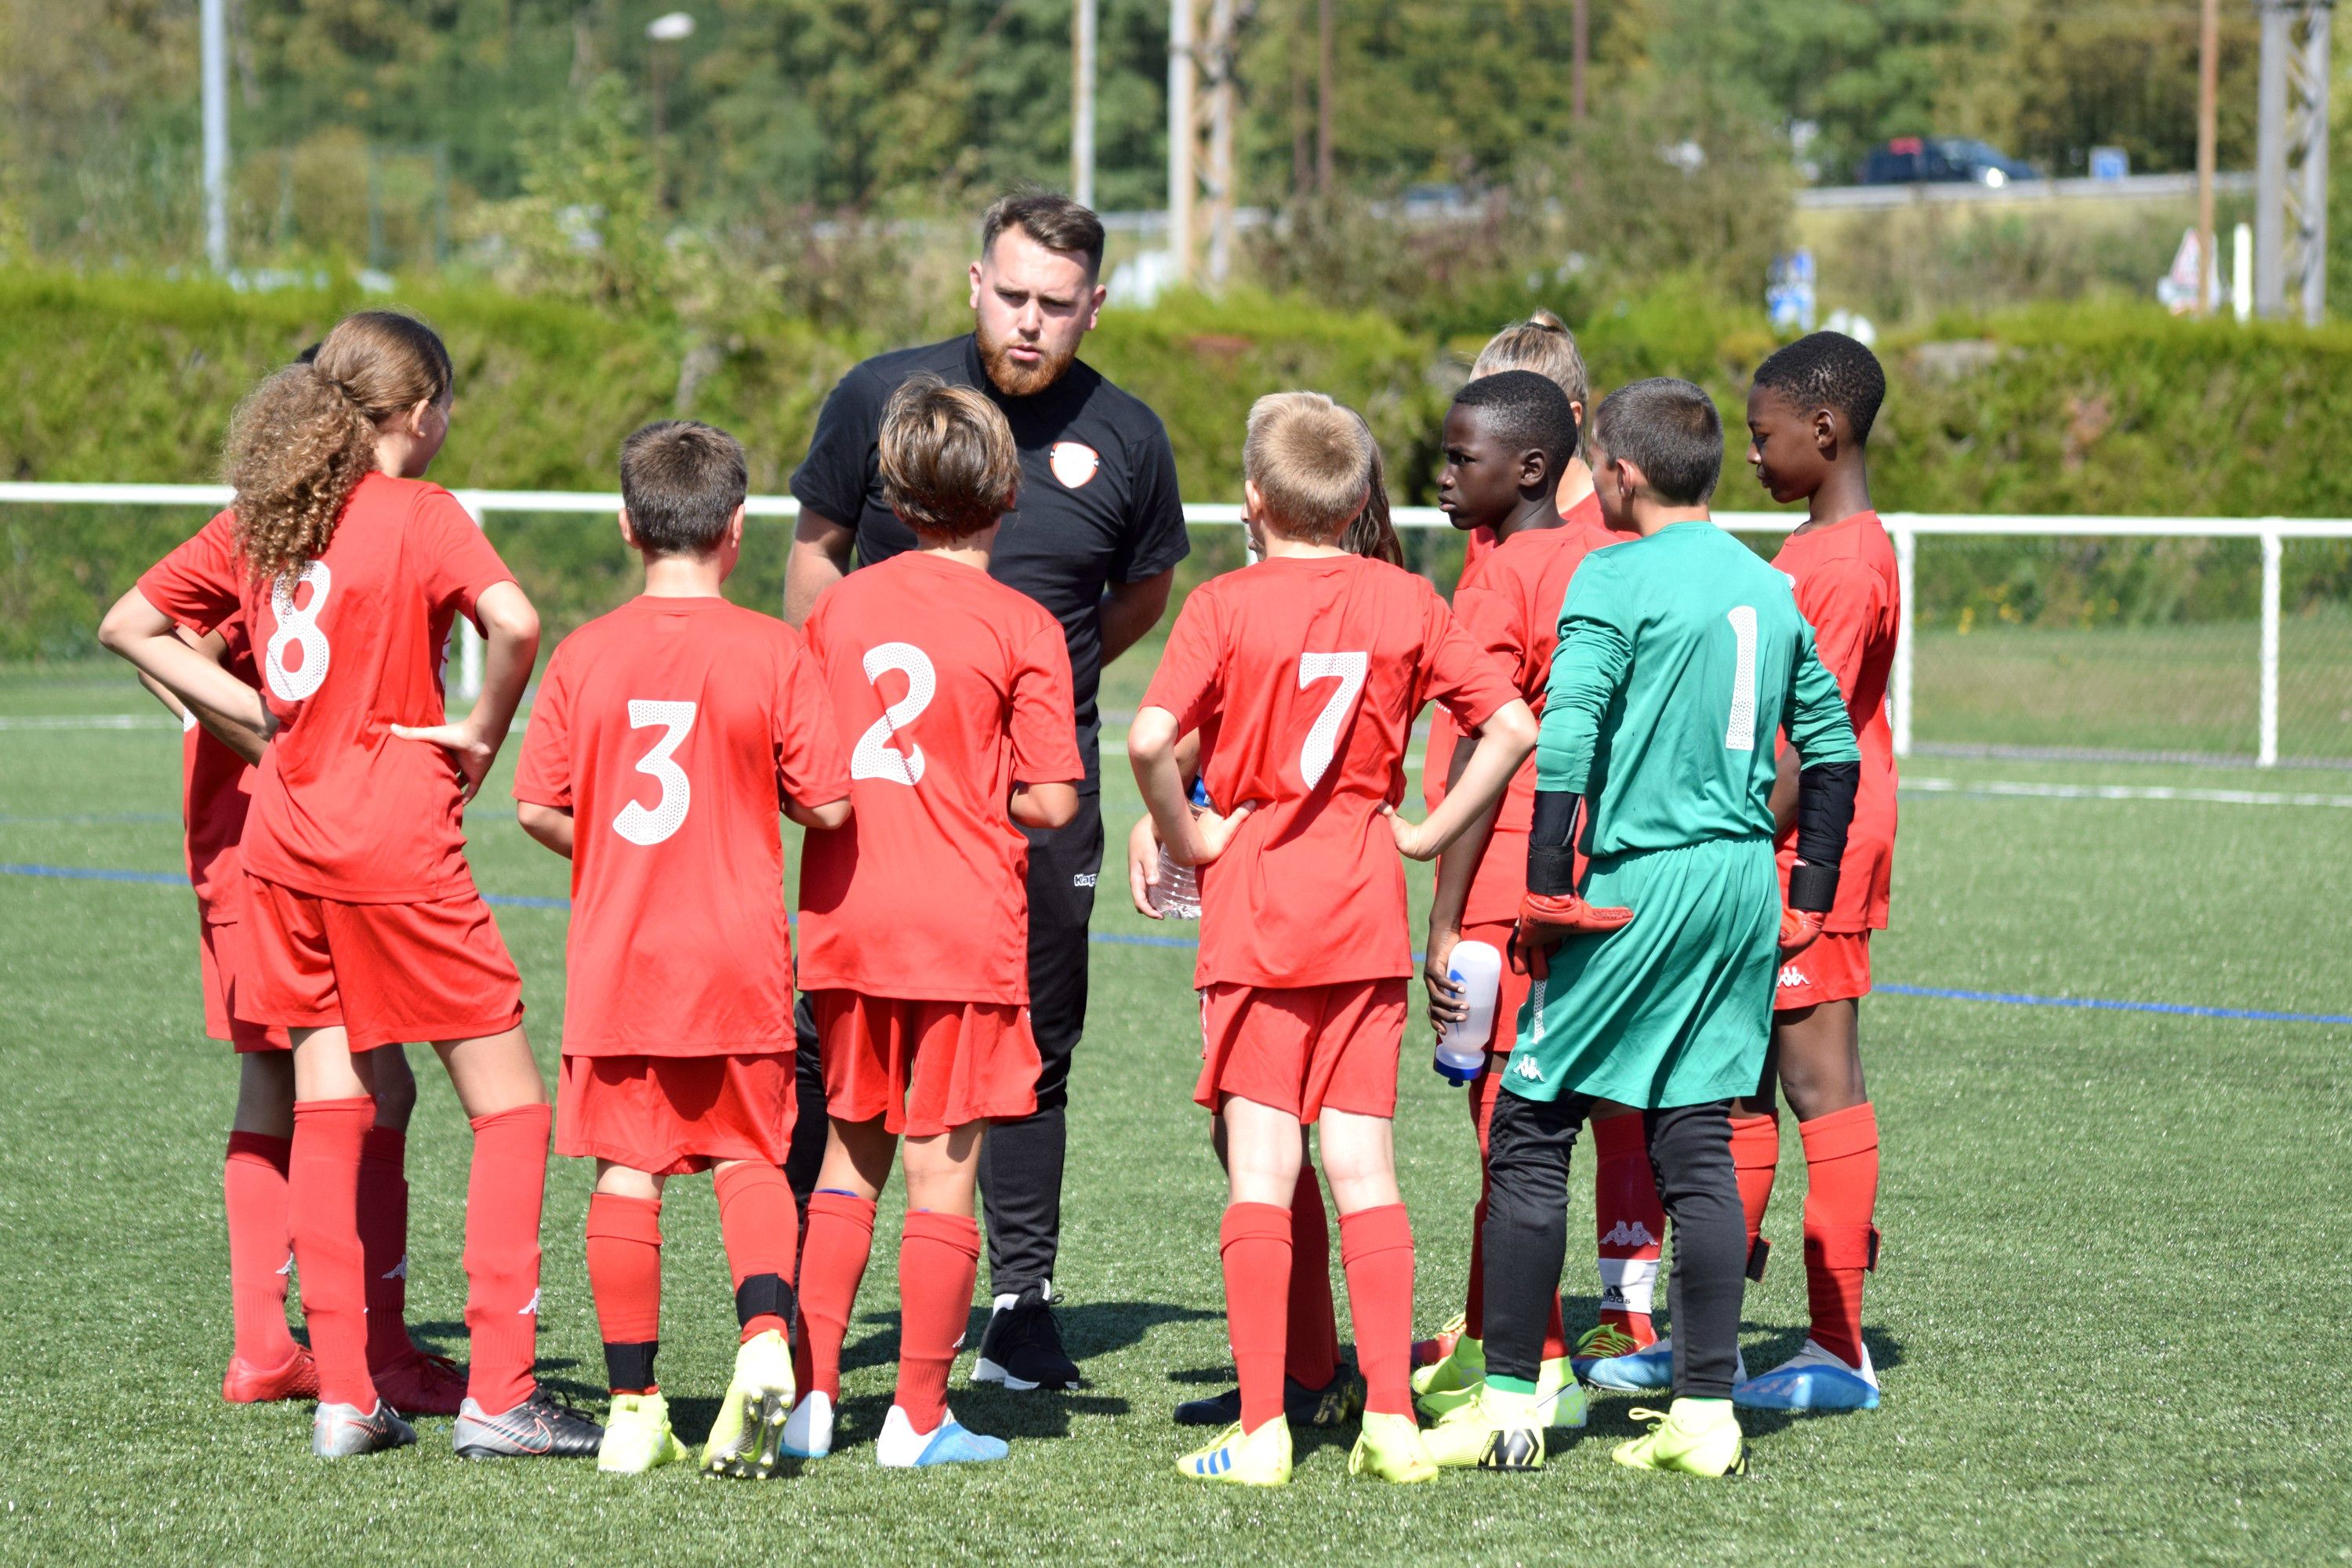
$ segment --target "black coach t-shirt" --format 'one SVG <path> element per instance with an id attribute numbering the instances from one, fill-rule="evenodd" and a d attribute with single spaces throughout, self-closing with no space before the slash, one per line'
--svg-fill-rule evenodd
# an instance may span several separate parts
<path id="1" fill-rule="evenodd" d="M 996 538 L 991 575 L 1034 598 L 1060 621 L 1067 638 L 1087 790 L 1098 787 L 1099 600 L 1108 584 L 1137 582 L 1169 570 L 1189 552 L 1171 449 L 1161 420 L 1146 405 L 1079 361 L 1043 392 L 1018 397 L 1004 395 L 987 377 L 972 334 L 941 342 L 876 356 L 853 368 L 831 394 L 821 413 L 807 458 L 793 477 L 792 492 L 805 509 L 855 530 L 858 563 L 873 564 L 915 546 L 914 535 L 886 505 L 878 459 L 878 431 L 887 400 L 904 381 L 922 371 L 983 392 L 1004 412 L 1018 448 L 1022 470 L 1019 502 Z"/>

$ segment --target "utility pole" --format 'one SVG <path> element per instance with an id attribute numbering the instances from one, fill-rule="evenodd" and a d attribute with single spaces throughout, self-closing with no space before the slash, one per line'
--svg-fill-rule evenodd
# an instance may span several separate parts
<path id="1" fill-rule="evenodd" d="M 2264 317 L 2284 317 L 2293 297 L 2306 324 L 2317 325 L 2325 312 L 2330 37 L 2334 0 L 2256 0 L 2262 29 L 2259 79 L 2254 309 Z"/>
<path id="2" fill-rule="evenodd" d="M 1328 199 L 1335 194 L 1333 136 L 1333 110 L 1336 72 L 1336 49 L 1332 0 L 1318 0 L 1318 60 L 1317 113 L 1317 179 L 1318 194 Z"/>
<path id="3" fill-rule="evenodd" d="M 1207 275 L 1212 287 L 1221 287 L 1229 279 L 1233 258 L 1234 222 L 1234 141 L 1237 97 L 1234 70 L 1235 57 L 1235 0 L 1211 0 L 1211 30 L 1206 50 L 1210 87 L 1205 186 L 1208 197 Z"/>
<path id="4" fill-rule="evenodd" d="M 1073 25 L 1072 195 L 1077 202 L 1091 208 L 1095 204 L 1096 68 L 1097 30 L 1097 0 L 1075 0 Z"/>
<path id="5" fill-rule="evenodd" d="M 1205 239 L 1205 277 L 1210 285 L 1222 284 L 1229 275 L 1233 254 L 1234 176 L 1234 161 L 1237 96 L 1233 72 L 1237 16 L 1235 0 L 1208 0 L 1209 29 L 1204 38 L 1196 30 L 1200 0 L 1172 0 L 1171 17 L 1169 166 L 1169 238 L 1172 279 L 1180 284 L 1194 280 L 1198 249 Z"/>
<path id="6" fill-rule="evenodd" d="M 215 273 L 226 274 L 230 268 L 226 187 L 229 169 L 226 0 L 201 0 L 201 75 L 203 136 L 202 173 L 205 216 L 205 248 L 208 263 Z"/>
<path id="7" fill-rule="evenodd" d="M 1587 81 L 1590 60 L 1590 23 L 1589 0 L 1574 0 L 1572 14 L 1571 112 L 1573 121 L 1580 123 L 1585 120 L 1587 111 Z M 2217 4 L 2219 0 L 2204 0 L 2209 8 Z"/>
<path id="8" fill-rule="evenodd" d="M 2214 185 L 2217 131 L 2219 0 L 2201 0 L 2196 160 L 2200 278 L 2195 310 L 2199 316 L 2210 315 L 2213 302 L 2216 273 Z"/>
<path id="9" fill-rule="evenodd" d="M 1197 68 L 1194 54 L 1194 0 L 1171 0 L 1168 96 L 1168 237 L 1171 281 L 1181 286 L 1192 281 L 1193 196 L 1197 185 L 1194 95 Z"/>

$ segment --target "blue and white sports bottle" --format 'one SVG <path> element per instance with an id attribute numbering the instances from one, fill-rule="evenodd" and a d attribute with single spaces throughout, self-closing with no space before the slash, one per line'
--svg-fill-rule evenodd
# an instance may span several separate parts
<path id="1" fill-rule="evenodd" d="M 1468 1016 L 1448 1026 L 1437 1041 L 1433 1070 L 1454 1084 L 1465 1084 L 1478 1078 L 1486 1068 L 1489 1044 L 1495 1031 L 1502 959 L 1499 950 L 1486 942 L 1472 941 L 1456 943 L 1449 961 L 1448 978 L 1463 992 Z"/>

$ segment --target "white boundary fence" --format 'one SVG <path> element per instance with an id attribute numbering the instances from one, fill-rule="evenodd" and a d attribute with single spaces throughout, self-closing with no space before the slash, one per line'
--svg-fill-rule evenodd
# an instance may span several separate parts
<path id="1" fill-rule="evenodd" d="M 2352 518 L 2320 519 L 1968 514 L 1882 512 L 1898 558 L 1902 619 L 1889 693 L 1890 717 L 1897 755 L 1911 753 L 1914 581 L 1917 540 L 1926 535 L 2100 538 L 2236 538 L 2260 541 L 2263 565 L 2259 679 L 2258 766 L 2275 766 L 2278 760 L 2282 542 L 2290 539 L 2352 539 Z M 0 482 L 0 504 L 222 507 L 231 499 L 227 486 L 202 485 Z M 499 513 L 611 515 L 622 504 L 618 492 L 460 489 L 452 492 L 478 521 Z M 1729 530 L 1746 532 L 1787 532 L 1801 520 L 1795 512 L 1717 512 L 1716 521 Z M 478 693 L 482 650 L 478 634 L 465 625 L 461 640 L 459 691 L 467 697 Z M 1190 525 L 1236 525 L 1242 515 L 1237 503 L 1195 503 L 1183 509 Z M 786 519 L 796 518 L 800 505 L 790 496 L 752 496 L 745 504 L 748 516 Z M 1392 520 L 1402 528 L 1451 527 L 1436 508 L 1397 508 Z"/>

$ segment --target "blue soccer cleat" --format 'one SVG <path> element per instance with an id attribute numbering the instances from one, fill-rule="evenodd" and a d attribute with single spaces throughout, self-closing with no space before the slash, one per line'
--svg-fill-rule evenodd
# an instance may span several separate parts
<path id="1" fill-rule="evenodd" d="M 902 1407 L 893 1405 L 877 1445 L 877 1463 L 885 1468 L 919 1468 L 944 1464 L 986 1462 L 1006 1458 L 1010 1447 L 1002 1439 L 968 1431 L 947 1412 L 937 1428 L 929 1434 L 916 1432 Z"/>
<path id="2" fill-rule="evenodd" d="M 1672 1335 L 1666 1335 L 1639 1352 L 1597 1360 L 1583 1371 L 1586 1381 L 1597 1387 L 1633 1393 L 1657 1393 L 1671 1389 L 1674 1373 Z M 1736 1380 L 1744 1383 L 1747 1379 L 1743 1352 L 1736 1363 Z"/>
<path id="3" fill-rule="evenodd" d="M 1854 1367 L 1809 1338 L 1798 1355 L 1753 1379 L 1740 1381 L 1732 1392 L 1735 1405 L 1743 1408 L 1793 1412 L 1867 1410 L 1878 1407 L 1881 1392 L 1865 1347 L 1860 1367 Z"/>

